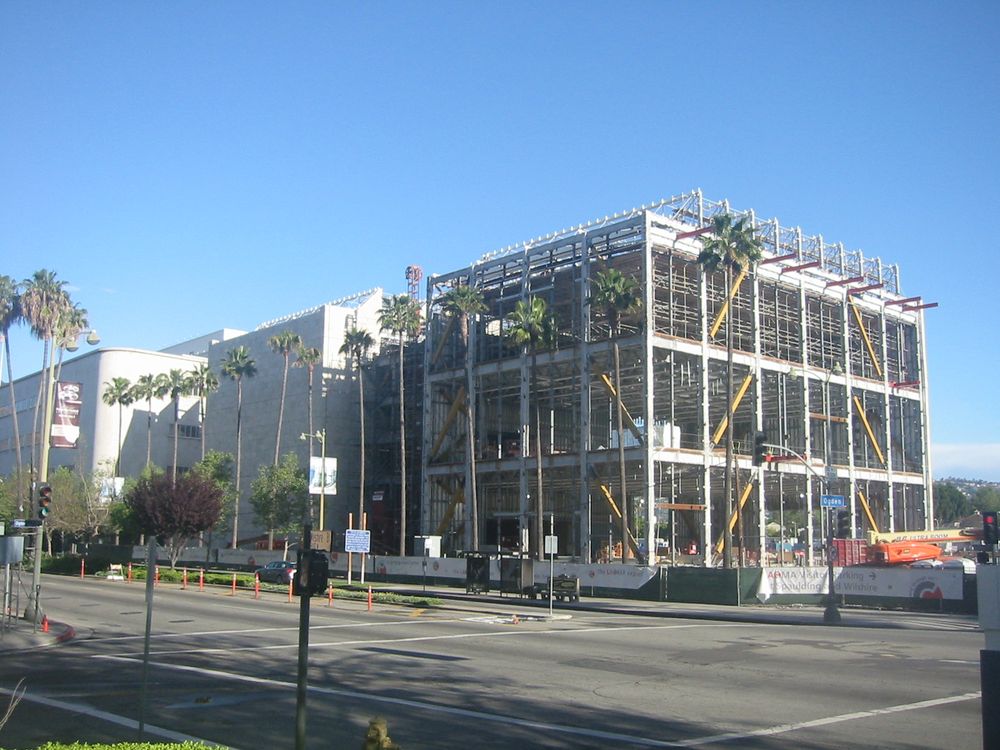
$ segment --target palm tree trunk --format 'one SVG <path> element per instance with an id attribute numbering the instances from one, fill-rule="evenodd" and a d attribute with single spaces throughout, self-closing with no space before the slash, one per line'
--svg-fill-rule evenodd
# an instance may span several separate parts
<path id="1" fill-rule="evenodd" d="M 480 545 L 477 482 L 477 470 L 475 444 L 475 401 L 473 367 L 472 358 L 467 348 L 467 372 L 468 446 L 470 466 L 470 520 L 472 536 L 472 550 L 478 550 Z"/>
<path id="2" fill-rule="evenodd" d="M 123 407 L 120 401 L 119 404 L 119 414 L 118 435 L 117 448 L 118 446 L 115 468 L 115 477 L 121 476 L 120 471 L 120 463 L 122 443 L 122 417 Z"/>
<path id="3" fill-rule="evenodd" d="M 275 445 L 274 466 L 278 465 L 280 449 L 281 435 L 286 394 L 288 367 L 288 355 L 286 354 L 283 374 L 281 396 L 279 404 L 279 411 Z"/>
<path id="4" fill-rule="evenodd" d="M 618 341 L 613 342 L 613 358 L 615 374 L 616 410 L 618 441 L 619 474 L 621 493 L 620 499 L 622 516 L 621 521 L 622 555 L 621 560 L 624 565 L 631 557 L 631 551 L 629 543 L 629 528 L 630 510 L 627 489 L 623 421 L 623 410 L 620 367 L 620 351 Z"/>
<path id="5" fill-rule="evenodd" d="M 238 529 L 240 498 L 241 453 L 241 420 L 242 398 L 242 390 L 241 381 L 237 380 L 237 387 L 238 390 L 237 395 L 238 402 L 237 407 L 237 421 L 236 436 L 237 440 L 236 451 L 236 468 L 234 509 L 232 542 L 232 548 L 236 550 L 238 541 Z"/>
<path id="6" fill-rule="evenodd" d="M 400 498 L 400 557 L 406 556 L 406 460 L 405 435 L 404 381 L 403 332 L 399 333 L 399 410 L 400 450 L 401 465 L 400 474 L 401 481 Z"/>
<path id="7" fill-rule="evenodd" d="M 724 504 L 725 508 L 724 525 L 724 559 L 723 564 L 725 568 L 731 568 L 733 563 L 733 538 L 732 529 L 729 522 L 733 511 L 732 485 L 733 447 L 733 410 L 732 406 L 733 396 L 733 360 L 732 317 L 731 300 L 727 297 L 726 329 L 727 369 L 726 379 L 727 385 L 727 397 L 726 412 L 727 416 L 724 491 Z M 725 289 L 728 296 L 731 286 L 731 270 L 727 265 L 725 273 Z"/>
<path id="8" fill-rule="evenodd" d="M 206 451 L 206 422 L 207 396 L 202 395 L 199 400 L 199 405 L 201 421 L 201 453 L 200 457 L 202 461 L 204 460 Z"/>
<path id="9" fill-rule="evenodd" d="M 33 467 L 39 467 L 40 463 L 41 437 L 40 439 L 39 415 L 43 408 L 43 397 L 47 394 L 46 381 L 48 370 L 48 359 L 49 343 L 48 339 L 43 339 L 43 355 L 42 368 L 40 372 L 38 393 L 34 411 L 32 433 L 33 433 L 31 462 Z"/>
<path id="10" fill-rule="evenodd" d="M 172 486 L 176 485 L 178 450 L 179 407 L 179 395 L 173 399 L 173 415 L 173 455 L 172 478 Z"/>
<path id="11" fill-rule="evenodd" d="M 360 523 L 363 519 L 365 500 L 365 430 L 364 407 L 364 397 L 363 374 L 361 367 L 361 363 L 359 358 L 358 365 L 359 403 L 360 446 L 359 455 L 359 513 L 358 518 Z"/>
<path id="12" fill-rule="evenodd" d="M 151 403 L 152 397 L 150 396 L 147 400 L 147 455 L 146 466 L 148 467 L 151 463 L 151 436 L 152 414 L 152 408 Z"/>
<path id="13" fill-rule="evenodd" d="M 537 357 L 535 348 L 532 347 L 531 368 L 532 390 L 535 400 L 534 438 L 536 465 L 536 482 L 535 525 L 536 555 L 538 560 L 544 561 L 544 522 L 543 481 L 540 424 L 540 397 L 537 386 Z"/>
<path id="14" fill-rule="evenodd" d="M 4 343 L 8 376 L 8 387 L 10 395 L 11 413 L 13 424 L 16 466 L 19 475 L 22 468 L 21 448 L 15 391 L 13 377 L 9 340 L 9 336 L 4 336 Z M 20 506 L 21 494 L 20 483 L 18 483 L 18 498 Z"/>

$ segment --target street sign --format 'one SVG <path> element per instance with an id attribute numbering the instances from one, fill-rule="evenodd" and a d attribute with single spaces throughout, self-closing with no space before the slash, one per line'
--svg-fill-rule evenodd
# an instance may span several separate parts
<path id="1" fill-rule="evenodd" d="M 31 528 L 40 527 L 43 522 L 39 519 L 12 519 L 12 528 Z"/>
<path id="2" fill-rule="evenodd" d="M 311 531 L 310 543 L 311 549 L 317 549 L 329 552 L 331 551 L 332 541 L 332 532 L 329 530 L 321 530 L 317 531 Z"/>
<path id="3" fill-rule="evenodd" d="M 364 553 L 366 554 L 370 552 L 370 531 L 366 530 L 357 530 L 349 529 L 345 531 L 345 552 L 352 553 Z"/>
<path id="4" fill-rule="evenodd" d="M 821 495 L 820 502 L 820 506 L 827 508 L 842 508 L 846 507 L 846 500 L 844 496 L 840 495 Z"/>
<path id="5" fill-rule="evenodd" d="M 558 554 L 558 537 L 554 535 L 546 535 L 544 538 L 544 545 L 543 552 L 547 555 L 554 555 Z"/>

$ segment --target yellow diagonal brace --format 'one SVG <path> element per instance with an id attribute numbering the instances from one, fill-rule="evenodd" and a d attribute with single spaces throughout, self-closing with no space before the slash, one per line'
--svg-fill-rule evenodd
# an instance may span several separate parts
<path id="1" fill-rule="evenodd" d="M 464 405 L 465 390 L 464 386 L 460 386 L 439 434 L 430 452 L 431 459 L 435 458 L 440 449 L 445 437 L 453 422 Z"/>
<path id="2" fill-rule="evenodd" d="M 879 533 L 879 529 L 871 510 L 868 502 L 862 490 L 858 489 L 858 495 L 862 509 L 863 509 L 873 532 Z"/>
<path id="3" fill-rule="evenodd" d="M 747 270 L 743 268 L 738 275 L 731 288 L 727 299 L 719 311 L 715 320 L 710 330 L 709 338 L 714 338 L 718 332 L 719 329 L 728 312 L 730 303 L 733 298 L 736 294 L 742 282 L 746 276 Z"/>
<path id="4" fill-rule="evenodd" d="M 452 490 L 440 480 L 436 480 L 438 485 L 447 492 L 451 493 L 452 500 L 449 504 L 443 517 L 437 528 L 436 534 L 442 537 L 450 525 L 454 514 L 455 508 L 464 502 L 464 490 L 460 487 Z"/>
<path id="5" fill-rule="evenodd" d="M 742 509 L 749 497 L 753 487 L 752 481 L 745 486 L 741 497 L 739 501 L 739 510 L 743 510 Z M 721 553 L 724 545 L 725 530 L 717 540 L 715 548 L 716 554 Z M 734 511 L 729 520 L 728 524 L 728 528 L 731 533 L 737 521 L 737 511 Z"/>
<path id="6" fill-rule="evenodd" d="M 610 491 L 610 488 L 602 483 L 598 483 L 600 488 L 605 497 L 615 514 L 616 518 L 620 519 L 622 514 Z M 637 542 L 630 529 L 628 531 L 629 543 L 633 553 L 638 556 L 639 552 Z"/>
<path id="7" fill-rule="evenodd" d="M 622 411 L 629 428 L 640 442 L 643 437 L 633 418 L 626 407 L 622 402 Z M 613 383 L 606 373 L 601 373 L 601 377 L 607 389 L 617 401 L 618 395 Z"/>
<path id="8" fill-rule="evenodd" d="M 730 412 L 735 413 L 752 380 L 753 374 L 751 373 L 747 375 L 735 397 Z M 728 413 L 723 418 L 713 435 L 712 443 L 717 445 L 728 425 Z"/>
<path id="9" fill-rule="evenodd" d="M 886 462 L 883 454 L 865 414 L 863 406 L 858 396 L 853 397 L 857 412 L 864 426 L 870 441 L 877 455 L 881 464 L 885 466 Z"/>
<path id="10" fill-rule="evenodd" d="M 456 317 L 450 316 L 448 319 L 448 323 L 445 329 L 442 333 L 438 345 L 433 354 L 431 362 L 432 365 L 436 365 L 446 343 L 449 341 L 451 333 L 456 323 Z"/>
<path id="11" fill-rule="evenodd" d="M 883 378 L 882 370 L 871 340 L 865 326 L 860 312 L 854 302 L 850 299 L 849 303 L 855 317 L 862 336 L 879 379 Z"/>

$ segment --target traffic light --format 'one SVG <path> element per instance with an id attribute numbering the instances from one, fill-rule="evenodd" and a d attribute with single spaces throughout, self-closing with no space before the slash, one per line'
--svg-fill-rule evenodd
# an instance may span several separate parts
<path id="1" fill-rule="evenodd" d="M 842 510 L 837 512 L 836 521 L 835 538 L 844 539 L 850 538 L 851 534 L 851 514 L 849 510 Z"/>
<path id="2" fill-rule="evenodd" d="M 765 445 L 767 441 L 767 435 L 763 432 L 755 432 L 754 442 L 752 464 L 755 466 L 760 466 L 768 460 L 766 455 L 767 451 Z"/>
<path id="3" fill-rule="evenodd" d="M 38 491 L 39 497 L 38 517 L 43 520 L 49 515 L 52 498 L 52 489 L 50 485 L 44 484 L 40 486 Z"/>
<path id="4" fill-rule="evenodd" d="M 311 596 L 324 594 L 327 588 L 329 575 L 329 560 L 321 550 L 311 549 L 306 551 L 299 549 L 297 555 L 297 562 L 295 574 L 292 581 L 293 594 L 297 596 Z M 304 553 L 309 553 L 307 558 Z"/>
<path id="5" fill-rule="evenodd" d="M 987 546 L 995 546 L 1000 538 L 1000 530 L 998 530 L 998 513 L 991 511 L 987 511 L 982 514 L 983 529 L 982 534 L 982 541 Z"/>

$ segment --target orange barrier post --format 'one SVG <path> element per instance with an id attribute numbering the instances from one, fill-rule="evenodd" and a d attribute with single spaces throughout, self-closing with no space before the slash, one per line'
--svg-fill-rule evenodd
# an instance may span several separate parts
<path id="1" fill-rule="evenodd" d="M 204 573 L 205 573 L 204 569 L 200 569 L 199 574 L 199 590 L 202 591 L 204 590 Z"/>
<path id="2" fill-rule="evenodd" d="M 85 559 L 81 558 L 80 575 L 81 579 L 84 579 L 85 575 Z"/>
<path id="3" fill-rule="evenodd" d="M 128 577 L 127 579 L 129 583 L 131 583 L 133 579 L 133 575 L 132 564 L 133 563 L 129 562 L 128 567 Z"/>
<path id="4" fill-rule="evenodd" d="M 260 599 L 260 582 L 259 575 L 255 573 L 255 599 Z"/>
<path id="5" fill-rule="evenodd" d="M 288 602 L 291 603 L 293 599 L 293 586 L 292 581 L 289 581 L 288 588 Z"/>
<path id="6" fill-rule="evenodd" d="M 41 625 L 41 631 L 44 633 L 49 633 L 50 629 L 49 621 L 46 615 L 43 614 Z"/>
<path id="7" fill-rule="evenodd" d="M 328 587 L 328 606 L 332 607 L 333 599 L 333 586 L 331 585 L 329 586 Z"/>
<path id="8" fill-rule="evenodd" d="M 183 570 L 182 585 L 182 590 L 186 590 L 188 585 L 188 570 L 186 567 Z"/>
<path id="9" fill-rule="evenodd" d="M 368 611 L 372 611 L 372 590 L 371 586 L 369 586 L 368 591 Z"/>
<path id="10" fill-rule="evenodd" d="M 232 591 L 231 595 L 234 596 L 236 595 L 237 581 L 237 577 L 236 573 L 233 573 L 232 578 Z"/>
<path id="11" fill-rule="evenodd" d="M 154 567 L 155 574 L 154 581 L 154 585 L 158 584 L 159 582 L 159 570 L 158 565 Z"/>

